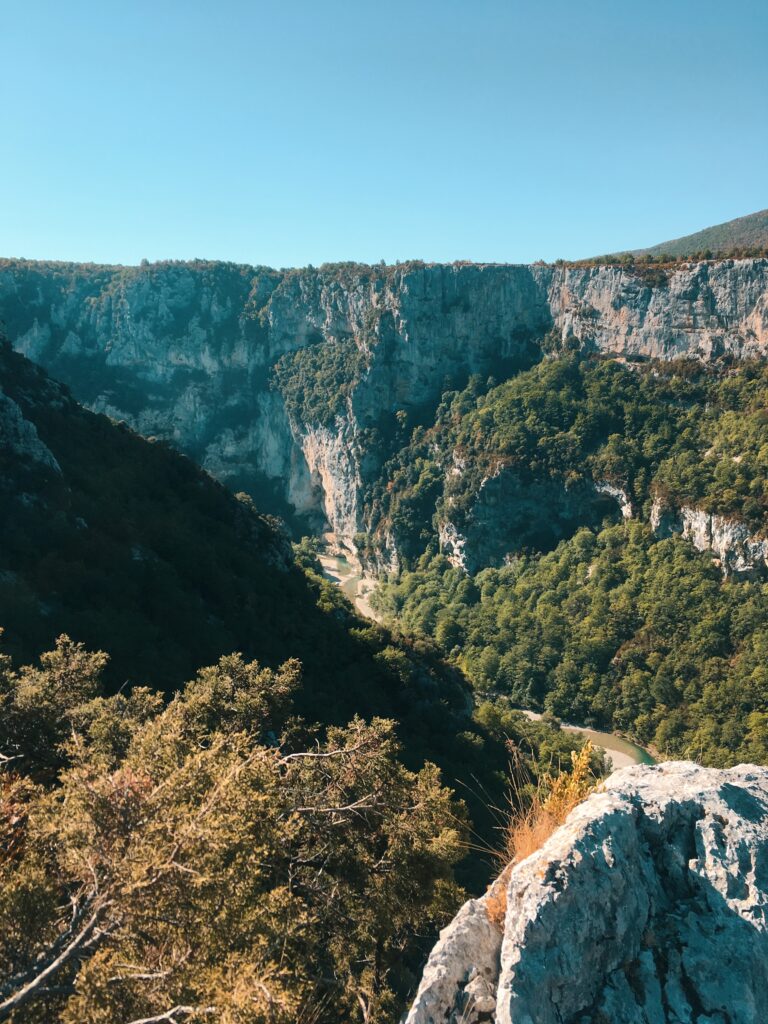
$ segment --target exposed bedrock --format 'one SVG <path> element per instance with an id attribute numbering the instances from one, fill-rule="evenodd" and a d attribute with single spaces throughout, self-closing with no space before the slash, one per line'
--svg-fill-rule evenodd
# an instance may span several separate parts
<path id="1" fill-rule="evenodd" d="M 158 264 L 133 268 L 0 261 L 0 315 L 16 348 L 65 381 L 84 404 L 126 421 L 143 433 L 168 438 L 220 478 L 259 496 L 270 495 L 346 537 L 365 526 L 361 495 L 367 475 L 378 470 L 359 434 L 399 409 L 416 409 L 437 401 L 446 384 L 462 383 L 472 372 L 487 374 L 535 355 L 536 341 L 553 328 L 589 349 L 617 356 L 764 355 L 768 347 L 768 261 L 758 259 L 685 265 L 654 287 L 624 268 L 408 264 L 391 268 L 345 265 L 285 272 L 224 263 Z M 292 420 L 270 379 L 278 358 L 305 346 L 350 339 L 366 354 L 366 368 L 353 385 L 345 410 L 330 428 Z"/>
<path id="2" fill-rule="evenodd" d="M 751 533 L 747 525 L 737 520 L 692 507 L 668 508 L 657 499 L 651 508 L 650 523 L 657 536 L 661 538 L 677 533 L 689 540 L 698 551 L 710 551 L 725 577 L 761 579 L 768 575 L 768 539 Z"/>
<path id="3" fill-rule="evenodd" d="M 513 470 L 504 469 L 481 482 L 471 507 L 459 522 L 448 520 L 440 524 L 438 532 L 441 552 L 455 565 L 473 573 L 486 566 L 500 564 L 506 556 L 525 550 L 549 550 L 584 526 L 598 527 L 606 516 L 619 519 L 629 505 L 625 494 L 617 488 L 606 489 L 606 485 L 596 485 L 588 480 L 577 481 L 568 486 L 558 479 L 525 481 Z M 450 501 L 447 510 L 450 515 Z"/>
<path id="4" fill-rule="evenodd" d="M 476 1024 L 483 1021 L 513 1024 L 760 1024 L 768 1019 L 768 769 L 747 765 L 725 770 L 703 768 L 688 762 L 670 762 L 654 766 L 635 766 L 615 772 L 598 791 L 577 807 L 541 849 L 517 865 L 482 899 L 469 901 L 442 934 L 428 961 L 407 1024 Z M 499 885 L 505 885 L 506 910 L 500 913 Z"/>
<path id="5" fill-rule="evenodd" d="M 595 351 L 618 356 L 641 356 L 664 359 L 688 356 L 708 359 L 727 353 L 737 356 L 764 356 L 768 347 L 768 259 L 688 264 L 669 274 L 666 282 L 651 287 L 631 272 L 615 268 L 554 268 L 548 293 L 549 307 L 554 323 L 564 336 L 573 335 Z"/>

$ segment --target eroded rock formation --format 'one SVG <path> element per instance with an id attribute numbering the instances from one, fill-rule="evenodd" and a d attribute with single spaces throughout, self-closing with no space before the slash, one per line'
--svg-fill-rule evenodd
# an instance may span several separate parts
<path id="1" fill-rule="evenodd" d="M 651 508 L 650 523 L 656 535 L 662 538 L 678 533 L 690 541 L 698 551 L 710 551 L 726 577 L 747 578 L 763 578 L 768 572 L 768 539 L 751 533 L 747 525 L 734 519 L 686 506 L 676 509 L 665 506 L 657 499 Z"/>
<path id="2" fill-rule="evenodd" d="M 471 505 L 459 524 L 449 520 L 438 524 L 440 550 L 452 564 L 473 573 L 488 565 L 500 564 L 507 555 L 522 549 L 549 550 L 583 526 L 597 527 L 606 516 L 631 518 L 632 510 L 626 492 L 605 484 L 582 480 L 568 486 L 558 479 L 523 481 L 515 470 L 503 470 L 481 481 Z M 450 498 L 446 510 L 451 512 Z"/>
<path id="3" fill-rule="evenodd" d="M 469 901 L 442 934 L 429 960 L 406 1024 L 480 1024 L 673 1024 L 761 1024 L 768 1019 L 768 769 L 748 765 L 720 771 L 685 762 L 670 762 L 654 766 L 635 766 L 618 771 L 573 812 L 540 850 L 515 866 L 483 899 Z"/>
<path id="4" fill-rule="evenodd" d="M 5 459 L 15 458 L 21 461 L 41 465 L 60 475 L 61 471 L 57 461 L 46 445 L 40 440 L 36 427 L 24 415 L 18 404 L 0 390 L 0 454 Z"/>
<path id="5" fill-rule="evenodd" d="M 765 354 L 768 349 L 768 260 L 756 259 L 685 265 L 652 284 L 628 269 L 609 267 L 408 264 L 390 268 L 343 265 L 293 272 L 217 263 L 159 264 L 134 268 L 0 261 L 0 315 L 15 346 L 69 384 L 79 401 L 129 423 L 140 432 L 169 439 L 221 479 L 259 495 L 270 490 L 276 498 L 347 538 L 365 527 L 362 489 L 376 466 L 359 435 L 399 409 L 416 409 L 437 401 L 446 383 L 462 382 L 471 373 L 491 374 L 500 362 L 530 359 L 541 336 L 553 329 L 587 349 L 616 355 L 657 357 Z M 366 369 L 355 382 L 343 412 L 323 430 L 288 414 L 282 397 L 271 385 L 272 368 L 280 357 L 304 347 L 336 340 L 351 341 L 366 354 Z"/>

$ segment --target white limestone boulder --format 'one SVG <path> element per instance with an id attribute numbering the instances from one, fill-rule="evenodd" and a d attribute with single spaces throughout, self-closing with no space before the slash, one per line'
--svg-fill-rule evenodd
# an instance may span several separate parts
<path id="1" fill-rule="evenodd" d="M 618 771 L 577 809 L 539 850 L 509 871 L 502 941 L 487 909 L 495 894 L 467 903 L 441 937 L 430 957 L 406 1024 L 605 1024 L 764 1024 L 768 1019 L 768 769 L 748 765 L 720 771 L 687 762 L 670 762 L 655 766 L 635 766 Z"/>

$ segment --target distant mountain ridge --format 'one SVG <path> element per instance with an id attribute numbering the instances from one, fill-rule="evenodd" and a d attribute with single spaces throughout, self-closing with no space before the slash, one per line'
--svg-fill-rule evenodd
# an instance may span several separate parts
<path id="1" fill-rule="evenodd" d="M 667 254 L 673 257 L 686 257 L 710 252 L 714 255 L 724 255 L 734 251 L 760 249 L 768 248 L 768 208 L 758 212 L 709 227 L 695 233 L 642 249 L 632 250 L 632 255 L 647 255 L 656 256 Z"/>

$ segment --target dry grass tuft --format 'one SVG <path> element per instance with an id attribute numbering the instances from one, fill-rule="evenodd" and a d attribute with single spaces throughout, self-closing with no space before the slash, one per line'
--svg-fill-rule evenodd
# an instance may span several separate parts
<path id="1" fill-rule="evenodd" d="M 499 930 L 503 932 L 507 906 L 507 885 L 512 866 L 508 864 L 494 882 L 490 885 L 485 897 L 485 908 L 488 918 Z"/>
<path id="2" fill-rule="evenodd" d="M 563 772 L 555 776 L 548 774 L 539 780 L 532 796 L 526 801 L 522 800 L 523 784 L 513 764 L 509 819 L 504 832 L 504 848 L 501 857 L 505 865 L 500 875 L 487 891 L 485 906 L 489 919 L 503 931 L 507 902 L 507 882 L 513 866 L 541 848 L 554 831 L 565 821 L 570 811 L 587 797 L 597 786 L 599 781 L 591 770 L 592 745 L 588 740 L 580 751 L 571 753 L 572 766 L 570 772 Z"/>
<path id="3" fill-rule="evenodd" d="M 548 774 L 541 780 L 530 802 L 525 808 L 512 813 L 506 831 L 505 855 L 509 864 L 516 864 L 540 848 L 552 834 L 566 819 L 571 810 L 588 796 L 596 787 L 598 782 L 591 769 L 592 745 L 588 740 L 580 751 L 571 753 L 572 767 L 570 772 L 563 772 L 555 777 Z"/>

